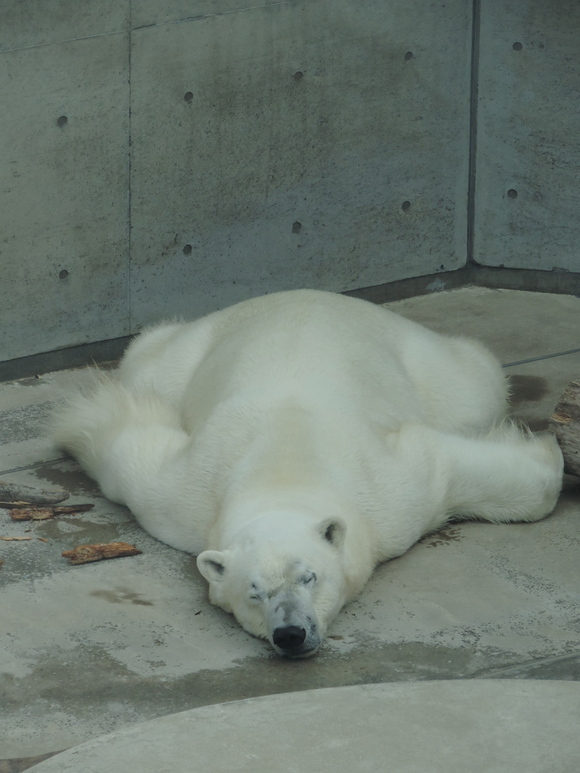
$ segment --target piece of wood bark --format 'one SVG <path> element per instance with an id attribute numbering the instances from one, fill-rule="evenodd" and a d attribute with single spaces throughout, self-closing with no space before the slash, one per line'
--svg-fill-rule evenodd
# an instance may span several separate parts
<path id="1" fill-rule="evenodd" d="M 10 511 L 10 518 L 15 521 L 40 520 L 45 520 L 53 518 L 60 515 L 75 515 L 80 512 L 85 512 L 94 508 L 94 504 L 79 504 L 77 505 L 57 506 L 48 508 L 39 506 L 12 508 Z"/>
<path id="2" fill-rule="evenodd" d="M 15 508 L 10 511 L 10 516 L 12 520 L 17 521 L 42 520 L 52 519 L 54 516 L 53 508 L 34 507 L 36 508 Z"/>
<path id="3" fill-rule="evenodd" d="M 57 504 L 69 498 L 69 493 L 62 490 L 57 490 L 39 489 L 19 484 L 12 483 L 5 481 L 0 481 L 0 502 L 11 503 L 17 502 L 27 504 Z"/>
<path id="4" fill-rule="evenodd" d="M 68 558 L 71 563 L 76 565 L 108 559 L 136 555 L 142 552 L 133 545 L 123 542 L 113 542 L 109 543 L 88 544 L 77 546 L 76 548 L 62 552 L 63 557 Z"/>
<path id="5" fill-rule="evenodd" d="M 74 514 L 82 512 L 86 512 L 94 508 L 95 504 L 73 504 L 75 505 L 57 506 L 51 508 L 55 515 Z"/>
<path id="6" fill-rule="evenodd" d="M 0 540 L 5 541 L 27 541 L 32 540 L 32 537 L 20 536 L 0 536 Z"/>
<path id="7" fill-rule="evenodd" d="M 580 381 L 571 381 L 562 394 L 549 421 L 549 427 L 555 434 L 563 454 L 564 460 L 564 473 L 580 476 Z"/>

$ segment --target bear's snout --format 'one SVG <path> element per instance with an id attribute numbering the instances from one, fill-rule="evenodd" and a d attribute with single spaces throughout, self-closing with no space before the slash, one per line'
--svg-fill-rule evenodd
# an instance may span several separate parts
<path id="1" fill-rule="evenodd" d="M 319 622 L 311 601 L 309 592 L 303 588 L 299 591 L 282 587 L 275 595 L 273 595 L 266 601 L 266 624 L 268 632 L 268 639 L 278 654 L 292 658 L 303 658 L 314 654 L 320 646 L 322 638 Z"/>
<path id="2" fill-rule="evenodd" d="M 292 653 L 290 652 L 302 646 L 306 638 L 306 629 L 293 625 L 288 626 L 276 628 L 273 633 L 273 644 L 285 652 Z"/>

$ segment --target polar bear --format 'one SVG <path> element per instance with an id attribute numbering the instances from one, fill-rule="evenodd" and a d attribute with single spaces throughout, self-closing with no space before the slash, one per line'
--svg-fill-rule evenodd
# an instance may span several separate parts
<path id="1" fill-rule="evenodd" d="M 233 614 L 247 632 L 268 640 L 278 654 L 303 658 L 317 652 L 328 626 L 344 604 L 360 592 L 378 563 L 403 554 L 425 534 L 460 516 L 496 522 L 533 521 L 546 517 L 556 503 L 562 479 L 562 456 L 553 436 L 534 436 L 505 421 L 508 386 L 497 360 L 479 343 L 465 338 L 444 337 L 371 302 L 319 291 L 298 289 L 248 300 L 190 323 L 165 323 L 141 333 L 130 345 L 115 375 L 99 377 L 91 393 L 74 395 L 54 418 L 53 435 L 58 445 L 75 456 L 111 500 L 127 505 L 147 532 L 175 548 L 197 555 L 198 568 L 209 583 L 210 601 Z"/>

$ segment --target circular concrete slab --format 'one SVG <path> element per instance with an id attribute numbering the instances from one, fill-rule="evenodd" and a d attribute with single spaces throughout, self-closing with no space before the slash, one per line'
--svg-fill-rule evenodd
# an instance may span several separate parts
<path id="1" fill-rule="evenodd" d="M 142 773 L 237 773 L 265 771 L 269 773 L 361 773 L 388 770 L 397 773 L 568 773 L 580 769 L 580 735 L 577 728 L 580 711 L 580 684 L 572 682 L 501 680 L 463 680 L 457 681 L 376 684 L 282 694 L 204 707 L 139 724 L 78 746 L 31 768 L 36 773 L 126 773 L 133 770 Z"/>

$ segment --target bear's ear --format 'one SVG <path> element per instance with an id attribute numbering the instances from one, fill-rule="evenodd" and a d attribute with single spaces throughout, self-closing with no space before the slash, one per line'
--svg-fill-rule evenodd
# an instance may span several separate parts
<path id="1" fill-rule="evenodd" d="M 197 566 L 200 572 L 209 583 L 218 584 L 224 580 L 228 551 L 222 551 L 208 550 L 201 553 L 197 558 Z"/>
<path id="2" fill-rule="evenodd" d="M 334 547 L 339 548 L 343 545 L 346 533 L 346 523 L 340 519 L 325 519 L 318 525 L 318 530 L 322 537 Z"/>

